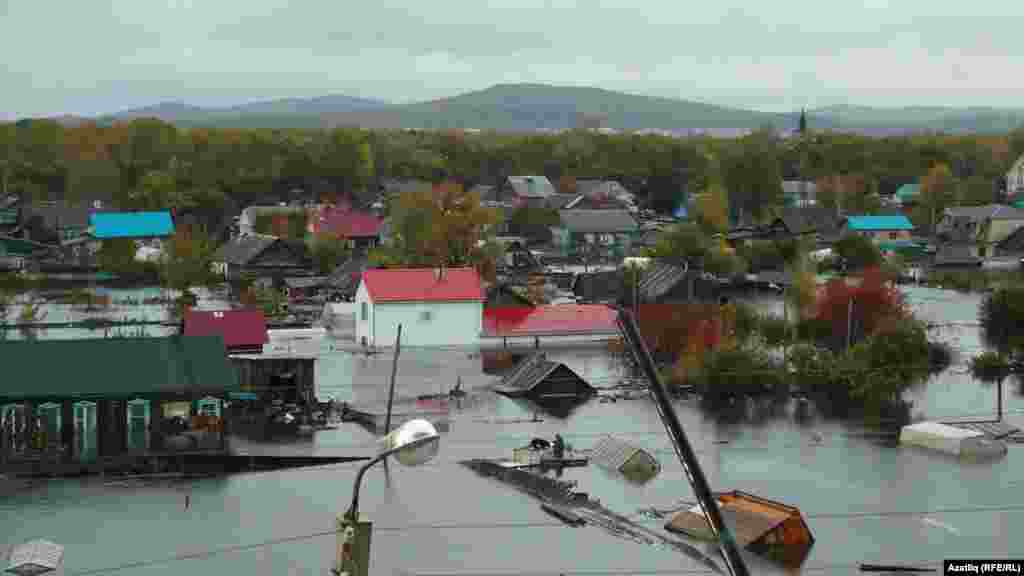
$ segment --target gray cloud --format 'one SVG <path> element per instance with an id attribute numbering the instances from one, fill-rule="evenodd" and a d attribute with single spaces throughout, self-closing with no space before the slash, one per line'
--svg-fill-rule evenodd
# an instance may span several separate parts
<path id="1" fill-rule="evenodd" d="M 870 105 L 975 105 L 1016 106 L 1023 81 L 1012 74 L 1024 54 L 1014 27 L 1024 16 L 1024 5 L 1014 1 L 986 2 L 983 11 L 970 4 L 921 0 L 757 3 L 723 0 L 700 4 L 675 0 L 570 2 L 562 0 L 455 0 L 426 3 L 390 0 L 364 2 L 268 0 L 118 0 L 79 2 L 48 0 L 3 0 L 0 4 L 0 48 L 6 61 L 0 75 L 4 93 L 2 113 L 8 116 L 65 113 L 98 113 L 173 99 L 205 106 L 273 98 L 337 93 L 402 101 L 437 98 L 502 82 L 526 81 L 599 87 L 768 110 L 846 103 Z"/>

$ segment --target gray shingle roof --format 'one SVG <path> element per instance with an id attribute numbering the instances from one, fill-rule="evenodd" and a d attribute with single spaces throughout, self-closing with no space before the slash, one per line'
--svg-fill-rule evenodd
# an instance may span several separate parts
<path id="1" fill-rule="evenodd" d="M 547 206 L 552 209 L 559 210 L 565 209 L 568 205 L 583 197 L 579 194 L 555 194 L 550 196 L 546 200 Z"/>
<path id="2" fill-rule="evenodd" d="M 258 234 L 252 234 L 237 237 L 220 247 L 213 258 L 214 262 L 225 262 L 229 264 L 244 266 L 250 262 L 272 245 L 278 241 L 278 237 Z"/>
<path id="3" fill-rule="evenodd" d="M 786 207 L 780 211 L 779 216 L 790 233 L 799 234 L 818 233 L 826 236 L 839 231 L 838 219 L 832 210 L 822 207 Z"/>
<path id="4" fill-rule="evenodd" d="M 654 261 L 643 271 L 638 285 L 640 298 L 644 301 L 649 302 L 655 301 L 665 295 L 686 278 L 688 272 L 685 267 L 668 262 L 660 261 Z"/>
<path id="5" fill-rule="evenodd" d="M 638 224 L 631 214 L 624 210 L 562 210 L 560 214 L 562 225 L 571 232 L 580 233 L 620 233 L 633 232 L 638 229 Z"/>
<path id="6" fill-rule="evenodd" d="M 578 381 L 575 396 L 597 392 L 594 388 L 587 383 L 568 367 L 560 363 L 547 360 L 545 352 L 538 352 L 523 360 L 507 374 L 494 389 L 500 393 L 510 396 L 528 396 L 540 384 L 557 370 L 563 369 Z"/>
<path id="7" fill-rule="evenodd" d="M 817 189 L 816 183 L 812 181 L 786 180 L 781 183 L 784 195 L 798 195 L 803 193 L 804 189 L 804 184 L 806 184 L 806 192 L 808 196 L 813 198 L 815 196 Z"/>
<path id="8" fill-rule="evenodd" d="M 526 175 L 528 176 L 508 176 L 508 182 L 518 196 L 523 197 L 547 197 L 556 193 L 555 188 L 546 176 Z"/>
<path id="9" fill-rule="evenodd" d="M 365 257 L 352 257 L 342 264 L 333 270 L 326 280 L 326 285 L 339 290 L 356 292 L 360 278 L 362 272 L 369 268 L 373 267 Z"/>
<path id="10" fill-rule="evenodd" d="M 940 246 L 934 258 L 934 264 L 940 266 L 944 265 L 949 266 L 961 265 L 962 266 L 977 266 L 983 261 L 978 257 L 974 255 L 970 244 L 955 243 L 951 243 Z"/>
<path id="11" fill-rule="evenodd" d="M 945 211 L 946 215 L 974 220 L 983 220 L 987 219 L 998 220 L 1024 220 L 1024 210 L 1012 206 L 992 204 L 987 205 L 967 207 L 960 207 L 950 208 Z"/>

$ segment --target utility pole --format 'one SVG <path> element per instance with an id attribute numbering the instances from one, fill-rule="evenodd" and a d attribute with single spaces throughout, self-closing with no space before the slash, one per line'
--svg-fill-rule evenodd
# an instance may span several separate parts
<path id="1" fill-rule="evenodd" d="M 635 320 L 626 308 L 620 308 L 618 321 L 638 363 L 646 376 L 660 416 L 671 439 L 707 521 L 720 546 L 720 551 L 732 576 L 749 576 L 749 572 L 731 530 L 724 521 L 720 510 L 694 451 L 687 438 L 672 404 L 668 392 L 657 371 L 650 353 L 640 335 Z"/>

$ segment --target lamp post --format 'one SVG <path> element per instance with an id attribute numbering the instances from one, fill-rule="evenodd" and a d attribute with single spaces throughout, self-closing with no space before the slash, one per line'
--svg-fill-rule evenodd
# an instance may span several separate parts
<path id="1" fill-rule="evenodd" d="M 365 514 L 360 514 L 358 508 L 360 490 L 363 477 L 369 468 L 393 455 L 398 462 L 406 466 L 415 466 L 423 464 L 434 458 L 438 452 L 440 436 L 434 426 L 426 420 L 413 420 L 404 424 L 385 437 L 382 452 L 358 469 L 353 488 L 351 505 L 348 510 L 337 518 L 338 541 L 336 562 L 331 572 L 336 576 L 367 576 L 369 572 L 368 568 L 372 524 Z"/>

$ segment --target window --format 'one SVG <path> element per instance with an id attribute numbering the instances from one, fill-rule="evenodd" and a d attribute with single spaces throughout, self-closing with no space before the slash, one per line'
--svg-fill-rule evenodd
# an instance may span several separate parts
<path id="1" fill-rule="evenodd" d="M 420 318 L 421 322 L 428 322 L 432 320 L 432 311 L 430 310 L 424 310 L 420 312 Z"/>
<path id="2" fill-rule="evenodd" d="M 363 321 L 367 321 L 368 317 L 368 303 L 362 301 L 361 306 L 361 320 Z"/>

